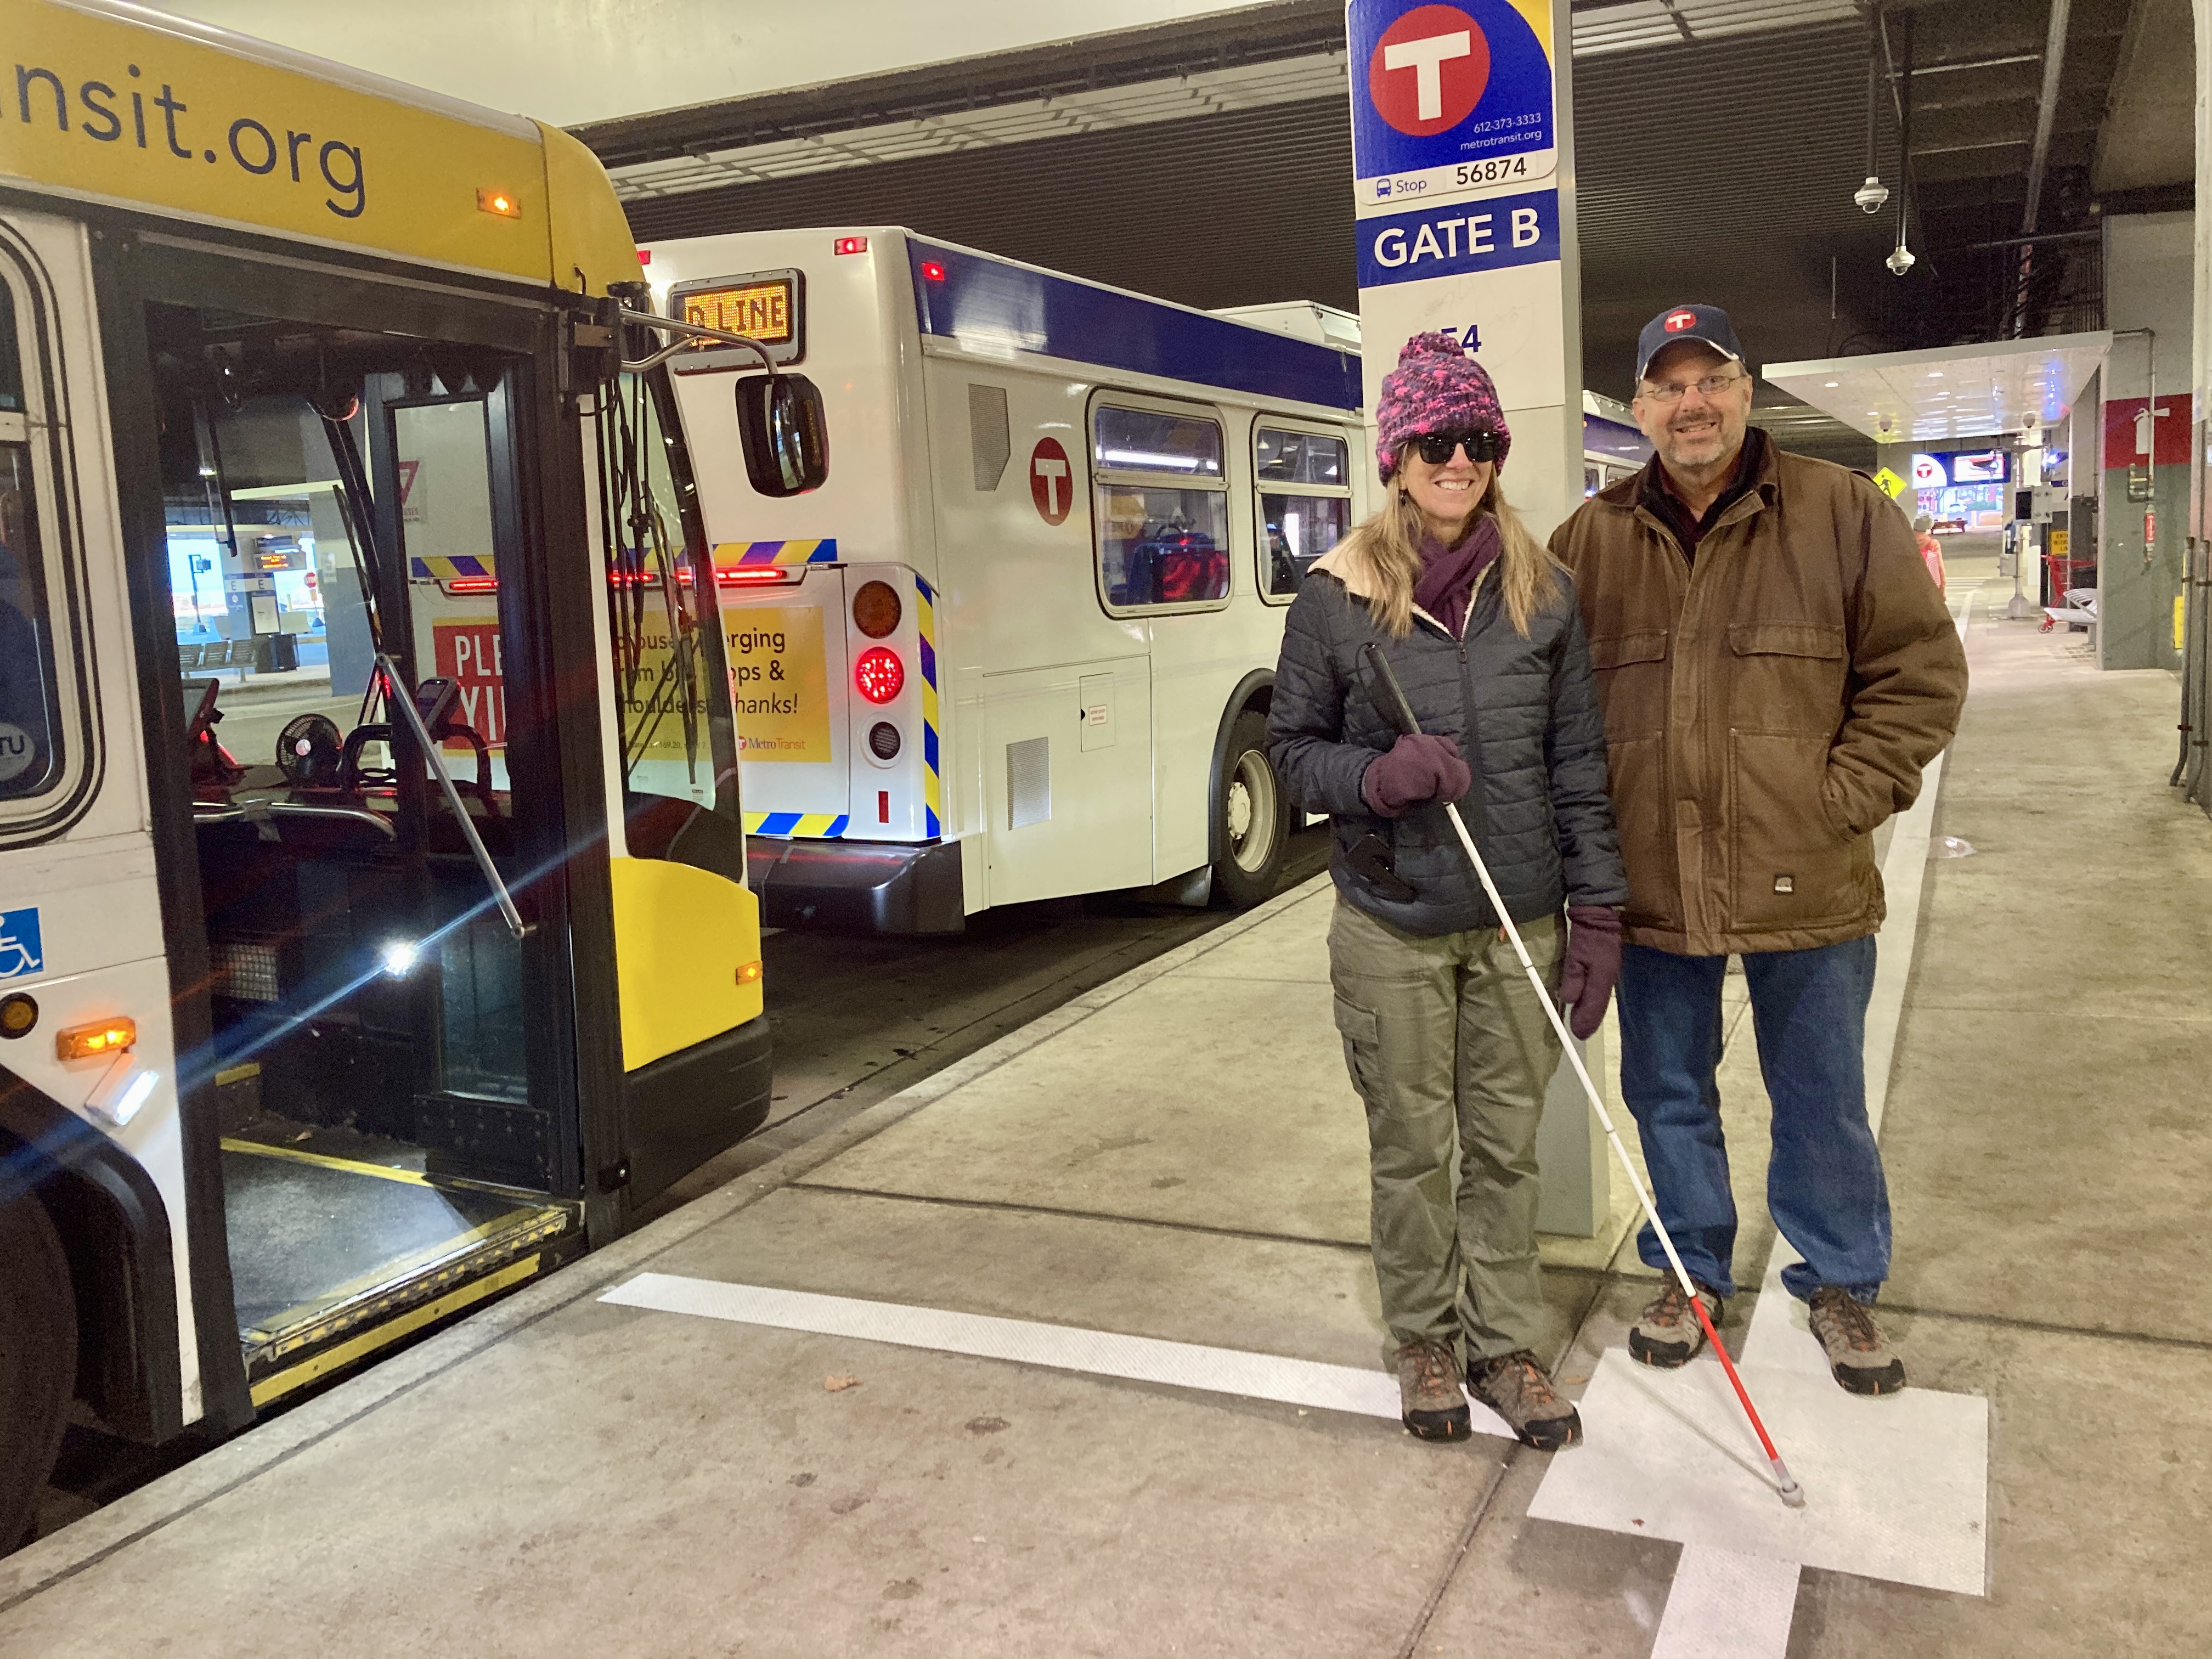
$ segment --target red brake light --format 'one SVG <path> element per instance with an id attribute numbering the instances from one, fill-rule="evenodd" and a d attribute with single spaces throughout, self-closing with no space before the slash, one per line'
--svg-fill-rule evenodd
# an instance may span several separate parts
<path id="1" fill-rule="evenodd" d="M 496 592 L 498 586 L 497 578 L 486 576 L 457 577 L 449 580 L 445 585 L 447 592 L 453 594 L 474 594 Z"/>
<path id="2" fill-rule="evenodd" d="M 782 584 L 793 580 L 792 573 L 783 566 L 743 566 L 717 568 L 716 580 L 721 586 L 748 586 Z"/>
<path id="3" fill-rule="evenodd" d="M 894 700 L 902 690 L 905 676 L 903 665 L 896 653 L 887 647 L 877 647 L 863 652 L 854 664 L 854 682 L 862 696 L 873 704 L 885 704 Z"/>
<path id="4" fill-rule="evenodd" d="M 926 280 L 932 282 L 943 282 L 945 278 L 945 269 L 941 264 L 934 261 L 924 261 L 921 266 L 921 273 Z"/>
<path id="5" fill-rule="evenodd" d="M 639 248 L 637 252 L 637 257 L 641 266 L 650 265 L 652 256 L 649 249 Z"/>
<path id="6" fill-rule="evenodd" d="M 849 236 L 835 239 L 833 245 L 833 253 L 836 255 L 863 254 L 868 252 L 868 241 L 866 236 Z"/>

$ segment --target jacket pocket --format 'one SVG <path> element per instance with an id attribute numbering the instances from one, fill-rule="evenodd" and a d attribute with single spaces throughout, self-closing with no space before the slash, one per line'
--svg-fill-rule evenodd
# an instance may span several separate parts
<path id="1" fill-rule="evenodd" d="M 1822 734 L 1734 730 L 1729 732 L 1727 818 L 1732 927 L 1738 930 L 1827 925 L 1853 918 L 1869 908 L 1875 899 L 1871 840 L 1839 829 L 1824 795 L 1830 739 Z"/>
<path id="2" fill-rule="evenodd" d="M 1608 742 L 1608 781 L 1630 890 L 1626 920 L 1629 925 L 1680 930 L 1683 913 L 1666 765 L 1666 740 L 1663 732 Z"/>
<path id="3" fill-rule="evenodd" d="M 1602 672 L 1630 663 L 1665 660 L 1667 654 L 1668 631 L 1656 630 L 1589 640 L 1589 646 L 1593 671 Z"/>
<path id="4" fill-rule="evenodd" d="M 1765 622 L 1731 625 L 1727 631 L 1731 650 L 1738 655 L 1768 654 L 1822 659 L 1842 659 L 1846 654 L 1846 631 L 1839 625 L 1804 623 Z"/>
<path id="5" fill-rule="evenodd" d="M 1609 738 L 1626 739 L 1663 731 L 1668 701 L 1669 635 L 1663 629 L 1590 640 L 1589 643 L 1594 679 L 1603 722 Z"/>
<path id="6" fill-rule="evenodd" d="M 1764 734 L 1818 735 L 1823 757 L 1844 716 L 1847 657 L 1844 631 L 1840 626 L 1793 622 L 1764 622 L 1732 625 L 1726 631 L 1731 654 L 1722 720 L 1729 728 Z"/>

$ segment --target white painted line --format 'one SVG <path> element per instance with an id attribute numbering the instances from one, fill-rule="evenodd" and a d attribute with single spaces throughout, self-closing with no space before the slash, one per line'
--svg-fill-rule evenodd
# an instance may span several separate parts
<path id="1" fill-rule="evenodd" d="M 647 1273 L 602 1295 L 604 1303 L 1024 1364 L 1400 1421 L 1401 1406 L 1395 1377 L 1380 1371 L 1115 1333 L 915 1306 Z M 1480 1402 L 1469 1402 L 1475 1431 L 1511 1438 L 1504 1423 Z"/>
<path id="2" fill-rule="evenodd" d="M 1718 1363 L 1701 1359 L 1673 1371 L 1655 1370 L 1616 1348 L 1605 1352 L 1580 1405 L 1586 1444 L 1550 1460 L 1528 1515 L 1639 1537 L 1658 1537 L 1962 1595 L 1985 1595 L 1988 1404 L 1984 1399 L 1916 1389 L 1879 1399 L 1848 1395 L 1826 1376 L 1742 1364 L 1739 1369 L 1808 1497 L 1803 1509 L 1785 1508 Z"/>
<path id="3" fill-rule="evenodd" d="M 1747 1554 L 1709 1545 L 1686 1544 L 1683 1547 L 1652 1652 L 1652 1659 L 1766 1659 L 1786 1651 L 1801 1572 L 1798 1563 Z"/>

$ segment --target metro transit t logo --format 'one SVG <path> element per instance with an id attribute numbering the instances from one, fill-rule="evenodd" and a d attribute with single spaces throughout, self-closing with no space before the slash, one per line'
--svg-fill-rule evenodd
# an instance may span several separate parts
<path id="1" fill-rule="evenodd" d="M 1455 128 L 1471 115 L 1488 86 L 1492 55 L 1486 35 L 1468 12 L 1446 3 L 1420 5 L 1400 16 L 1379 38 L 1368 67 L 1368 89 L 1376 113 L 1391 127 L 1411 137 L 1426 137 Z"/>
<path id="2" fill-rule="evenodd" d="M 1056 526 L 1066 520 L 1073 505 L 1073 473 L 1067 453 L 1057 441 L 1048 436 L 1039 440 L 1030 457 L 1030 487 L 1034 507 L 1048 525 Z"/>

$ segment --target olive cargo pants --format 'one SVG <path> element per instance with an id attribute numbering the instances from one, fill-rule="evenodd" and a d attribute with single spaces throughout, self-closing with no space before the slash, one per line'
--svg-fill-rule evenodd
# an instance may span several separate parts
<path id="1" fill-rule="evenodd" d="M 1492 1358 L 1538 1344 L 1544 1306 L 1534 1226 L 1540 1194 L 1535 1146 L 1547 1088 L 1561 1056 L 1559 1041 L 1528 978 L 1499 928 L 1480 929 L 1431 938 L 1401 933 L 1339 898 L 1328 935 L 1335 1014 L 1352 1081 L 1365 1103 L 1370 1139 L 1372 1249 L 1385 1322 L 1395 1341 L 1462 1340 L 1467 1358 Z M 1558 984 L 1565 927 L 1558 916 L 1521 925 L 1523 940 L 1548 988 Z"/>

